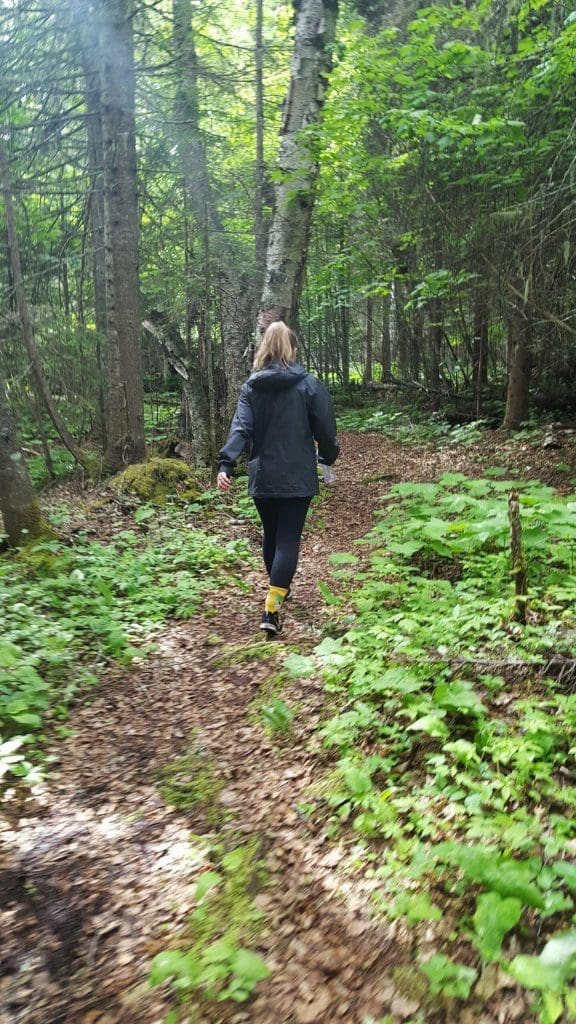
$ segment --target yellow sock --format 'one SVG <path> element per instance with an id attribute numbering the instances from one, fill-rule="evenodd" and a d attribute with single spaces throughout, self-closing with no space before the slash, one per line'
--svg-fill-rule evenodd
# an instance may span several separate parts
<path id="1" fill-rule="evenodd" d="M 272 613 L 277 612 L 280 608 L 288 591 L 288 588 L 283 588 L 270 585 L 265 604 L 265 610 Z"/>

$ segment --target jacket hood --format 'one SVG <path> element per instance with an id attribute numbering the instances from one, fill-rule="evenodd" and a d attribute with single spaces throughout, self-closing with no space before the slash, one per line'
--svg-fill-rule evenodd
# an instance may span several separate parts
<path id="1" fill-rule="evenodd" d="M 292 362 L 287 368 L 277 361 L 269 366 L 252 374 L 247 382 L 248 386 L 257 391 L 265 391 L 278 392 L 291 387 L 307 376 L 307 371 L 300 365 Z"/>

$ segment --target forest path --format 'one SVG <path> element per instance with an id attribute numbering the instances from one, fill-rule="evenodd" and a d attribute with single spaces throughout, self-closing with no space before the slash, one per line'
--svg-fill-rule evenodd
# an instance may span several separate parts
<path id="1" fill-rule="evenodd" d="M 158 770 L 193 748 L 194 757 L 214 766 L 223 785 L 217 804 L 228 813 L 225 833 L 257 838 L 269 880 L 256 901 L 266 913 L 267 928 L 258 947 L 273 971 L 249 1006 L 217 1005 L 204 1009 L 196 1019 L 209 1024 L 248 1022 L 255 1024 L 321 1024 L 336 1019 L 351 1024 L 392 1011 L 399 1022 L 416 1008 L 396 992 L 387 970 L 396 960 L 398 938 L 394 926 L 378 930 L 336 872 L 340 851 L 298 813 L 297 804 L 310 798 L 310 785 L 326 771 L 320 746 L 313 736 L 323 702 L 320 680 L 293 682 L 281 695 L 297 710 L 292 737 L 283 742 L 267 738 L 250 706 L 294 643 L 303 653 L 321 640 L 324 609 L 317 581 L 330 582 L 330 553 L 348 550 L 370 527 L 379 497 L 395 479 L 429 479 L 445 469 L 467 468 L 468 454 L 457 460 L 453 451 L 431 454 L 393 444 L 379 435 L 346 435 L 335 488 L 313 510 L 282 640 L 270 645 L 270 659 L 245 661 L 241 650 L 259 638 L 257 627 L 265 587 L 261 568 L 247 571 L 250 597 L 233 588 L 211 595 L 219 614 L 172 625 L 161 632 L 155 656 L 103 682 L 91 703 L 77 708 L 69 722 L 74 734 L 53 749 L 57 762 L 36 804 L 21 819 L 3 825 L 6 856 L 0 874 L 3 903 L 0 926 L 4 948 L 0 1000 L 4 1024 L 160 1024 L 170 1004 L 167 988 L 150 990 L 147 981 L 152 956 L 175 942 L 194 904 L 194 884 L 208 863 L 189 836 L 211 828 L 197 811 L 180 812 L 166 805 L 158 790 Z M 229 529 L 239 535 L 248 531 L 257 545 L 258 529 L 228 518 Z M 214 643 L 214 633 L 225 637 L 225 647 Z"/>

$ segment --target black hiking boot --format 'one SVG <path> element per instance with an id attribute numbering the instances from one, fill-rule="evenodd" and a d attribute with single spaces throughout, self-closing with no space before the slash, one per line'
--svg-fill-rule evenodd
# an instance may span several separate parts
<path id="1" fill-rule="evenodd" d="M 263 614 L 260 629 L 265 630 L 270 638 L 278 634 L 281 630 L 281 626 L 279 614 L 278 612 L 271 612 L 265 611 Z"/>

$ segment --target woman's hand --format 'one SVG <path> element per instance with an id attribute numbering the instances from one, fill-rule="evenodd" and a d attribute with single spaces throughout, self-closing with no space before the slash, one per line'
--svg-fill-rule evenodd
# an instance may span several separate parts
<path id="1" fill-rule="evenodd" d="M 232 482 L 229 476 L 223 471 L 220 471 L 217 476 L 217 487 L 221 492 L 226 492 L 232 489 Z"/>

